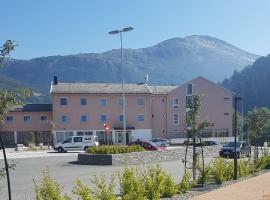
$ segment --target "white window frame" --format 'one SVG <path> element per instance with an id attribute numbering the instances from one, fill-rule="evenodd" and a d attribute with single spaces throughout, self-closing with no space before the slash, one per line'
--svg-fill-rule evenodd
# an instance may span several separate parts
<path id="1" fill-rule="evenodd" d="M 173 97 L 173 108 L 179 108 L 179 98 L 177 97 Z M 177 99 L 177 103 L 176 105 L 176 101 Z"/>
<path id="2" fill-rule="evenodd" d="M 59 101 L 60 106 L 67 106 L 68 104 L 68 98 L 66 97 L 60 97 L 59 99 L 60 103 Z M 61 104 L 61 99 L 66 99 L 66 104 L 64 105 Z"/>
<path id="3" fill-rule="evenodd" d="M 193 84 L 192 83 L 188 83 L 186 89 L 186 96 L 192 96 L 193 94 Z M 190 84 L 192 88 L 192 91 L 190 95 L 188 92 L 188 88 Z"/>
<path id="4" fill-rule="evenodd" d="M 102 114 L 101 116 L 100 114 L 100 120 L 99 118 L 100 123 L 104 123 L 108 121 L 108 116 L 106 114 Z M 106 120 L 104 121 L 102 121 L 102 116 L 105 116 L 106 118 Z"/>
<path id="5" fill-rule="evenodd" d="M 100 106 L 103 106 L 104 107 L 108 105 L 108 99 L 106 98 L 100 98 L 99 101 Z M 106 100 L 104 101 L 106 102 L 104 106 L 102 103 L 102 100 Z"/>
<path id="6" fill-rule="evenodd" d="M 10 115 L 6 116 L 6 122 L 9 123 L 13 123 L 14 121 L 14 116 L 13 115 Z M 7 120 L 8 117 L 12 117 L 12 120 L 11 121 Z"/>
<path id="7" fill-rule="evenodd" d="M 88 99 L 87 98 L 81 97 L 80 100 L 80 105 L 83 106 L 87 106 L 88 104 Z M 82 100 L 85 99 L 86 103 L 87 104 L 82 104 Z"/>
<path id="8" fill-rule="evenodd" d="M 142 106 L 144 106 L 144 97 L 141 97 L 137 98 L 137 105 Z M 142 104 L 140 104 L 140 100 L 142 100 Z"/>
<path id="9" fill-rule="evenodd" d="M 144 122 L 145 120 L 145 115 L 143 114 L 137 114 L 137 121 L 140 122 Z M 139 120 L 140 115 L 141 116 L 143 116 L 143 120 Z"/>
<path id="10" fill-rule="evenodd" d="M 68 116 L 63 114 L 62 116 L 61 114 L 61 123 L 68 123 Z M 67 117 L 66 118 L 66 121 L 63 121 L 63 116 Z"/>
<path id="11" fill-rule="evenodd" d="M 80 116 L 80 122 L 83 123 L 87 123 L 88 121 L 88 115 L 84 114 Z M 83 121 L 82 118 L 84 115 L 86 117 L 86 121 Z"/>
<path id="12" fill-rule="evenodd" d="M 48 123 L 48 115 L 40 115 L 40 122 L 43 123 Z M 46 117 L 46 120 L 42 120 L 41 117 Z"/>
<path id="13" fill-rule="evenodd" d="M 23 118 L 24 123 L 28 123 L 31 122 L 31 116 L 29 115 L 24 115 Z M 29 120 L 27 121 L 25 121 L 25 117 L 29 117 Z"/>
<path id="14" fill-rule="evenodd" d="M 123 122 L 124 120 L 124 116 L 125 115 L 121 114 L 119 116 L 119 122 Z M 121 119 L 122 116 L 122 121 Z"/>
<path id="15" fill-rule="evenodd" d="M 173 124 L 175 125 L 179 124 L 180 119 L 179 114 L 180 113 L 173 113 Z M 175 119 L 175 115 L 177 115 L 177 120 Z"/>

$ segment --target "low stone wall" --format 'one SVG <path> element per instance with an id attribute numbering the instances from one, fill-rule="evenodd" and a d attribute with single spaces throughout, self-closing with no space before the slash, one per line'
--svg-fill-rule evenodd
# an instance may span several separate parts
<path id="1" fill-rule="evenodd" d="M 97 165 L 123 165 L 126 163 L 130 165 L 159 162 L 178 160 L 183 160 L 185 156 L 185 147 L 180 147 L 182 148 L 167 149 L 163 152 L 157 151 L 150 151 L 138 152 L 118 154 L 92 154 L 82 153 L 78 155 L 78 161 L 80 164 Z M 220 147 L 203 147 L 203 149 L 205 157 L 214 157 L 218 156 Z M 192 155 L 192 147 L 189 147 L 187 157 L 188 155 L 188 159 L 191 159 Z M 197 147 L 197 152 L 201 151 L 201 147 Z"/>

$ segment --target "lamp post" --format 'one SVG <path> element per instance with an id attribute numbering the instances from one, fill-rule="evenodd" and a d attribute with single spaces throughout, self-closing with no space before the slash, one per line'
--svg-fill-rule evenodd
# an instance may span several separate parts
<path id="1" fill-rule="evenodd" d="M 121 55 L 121 66 L 122 82 L 122 99 L 123 103 L 122 107 L 123 123 L 124 140 L 124 144 L 126 144 L 126 110 L 125 105 L 126 103 L 125 98 L 124 85 L 124 81 L 123 64 L 123 56 L 122 39 L 122 33 L 125 32 L 131 31 L 135 28 L 131 27 L 127 27 L 125 28 L 124 28 L 120 30 L 114 30 L 109 32 L 109 34 L 114 35 L 114 34 L 118 34 L 120 35 L 120 39 Z"/>
<path id="2" fill-rule="evenodd" d="M 237 101 L 239 100 L 243 100 L 243 98 L 235 96 L 234 99 L 234 180 L 237 180 Z"/>

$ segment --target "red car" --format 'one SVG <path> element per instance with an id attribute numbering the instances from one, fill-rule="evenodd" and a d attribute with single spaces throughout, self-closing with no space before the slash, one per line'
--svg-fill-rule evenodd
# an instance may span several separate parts
<path id="1" fill-rule="evenodd" d="M 136 142 L 132 142 L 128 145 L 137 145 L 142 147 L 146 150 L 154 151 L 153 150 L 165 151 L 165 148 L 160 146 L 157 144 L 153 142 L 143 141 L 134 141 Z"/>

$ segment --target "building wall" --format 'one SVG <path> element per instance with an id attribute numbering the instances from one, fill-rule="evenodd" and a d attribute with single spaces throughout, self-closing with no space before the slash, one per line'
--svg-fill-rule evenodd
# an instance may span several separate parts
<path id="1" fill-rule="evenodd" d="M 10 112 L 7 116 L 13 116 L 13 122 L 10 123 L 6 121 L 6 117 L 4 119 L 4 123 L 0 124 L 0 130 L 1 132 L 20 131 L 30 131 L 28 132 L 37 131 L 49 131 L 50 129 L 50 121 L 52 121 L 52 112 Z M 47 122 L 45 123 L 40 121 L 40 116 L 44 116 L 42 115 L 46 115 L 48 118 Z M 24 116 L 30 116 L 31 120 L 28 122 L 24 122 Z"/>
<path id="2" fill-rule="evenodd" d="M 167 116 L 166 108 L 167 102 L 167 97 L 168 96 L 160 94 L 162 95 L 152 95 L 151 98 L 151 111 L 152 117 L 151 115 L 152 121 L 152 130 L 153 136 L 154 138 L 163 137 L 167 138 L 167 124 L 166 120 Z"/>
<path id="3" fill-rule="evenodd" d="M 122 115 L 122 107 L 119 103 L 119 99 L 121 96 L 121 94 L 117 95 L 109 94 L 101 94 L 97 95 L 93 94 L 52 94 L 53 114 L 54 121 L 56 126 L 56 130 L 104 130 L 103 123 L 104 122 L 100 122 L 100 115 L 102 114 L 107 115 L 108 123 L 111 129 L 118 127 L 121 127 L 122 122 L 119 121 L 119 116 Z M 126 94 L 126 121 L 127 127 L 133 127 L 136 129 L 151 129 L 151 117 L 150 112 L 151 106 L 150 95 L 142 94 L 132 95 Z M 60 105 L 60 97 L 67 97 L 68 105 L 64 106 Z M 80 121 L 80 115 L 88 115 L 88 122 L 84 123 Z M 106 97 L 108 104 L 105 106 L 101 106 L 99 100 Z M 61 115 L 68 115 L 68 122 L 64 124 L 61 120 Z M 84 106 L 80 105 L 80 98 L 87 98 L 87 105 Z M 137 98 L 144 98 L 144 105 L 137 105 Z M 144 122 L 138 121 L 137 115 L 142 114 L 144 115 Z"/>

